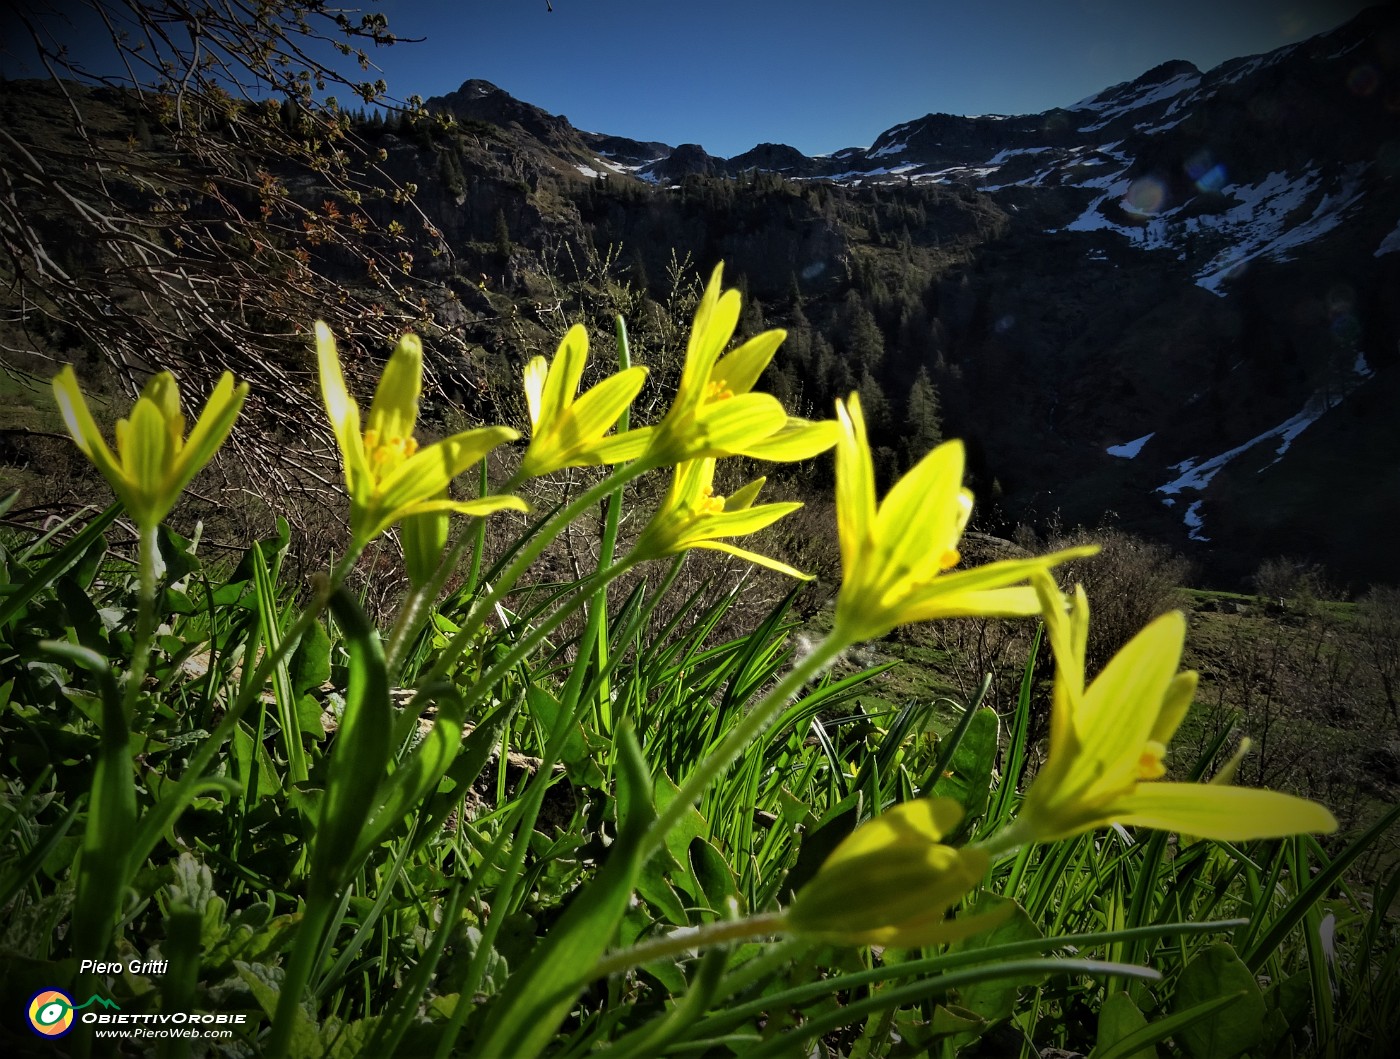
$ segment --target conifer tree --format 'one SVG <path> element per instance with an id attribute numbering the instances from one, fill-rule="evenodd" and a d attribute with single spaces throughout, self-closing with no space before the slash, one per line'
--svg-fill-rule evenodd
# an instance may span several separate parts
<path id="1" fill-rule="evenodd" d="M 926 367 L 921 367 L 910 390 L 906 405 L 902 443 L 906 466 L 911 466 L 926 453 L 942 441 L 941 419 L 938 394 Z"/>

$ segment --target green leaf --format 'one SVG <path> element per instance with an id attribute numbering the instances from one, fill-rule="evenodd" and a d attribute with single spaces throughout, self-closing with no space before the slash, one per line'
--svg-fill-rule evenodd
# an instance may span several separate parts
<path id="1" fill-rule="evenodd" d="M 710 843 L 698 837 L 692 840 L 689 849 L 689 861 L 691 872 L 701 892 L 693 896 L 703 899 L 710 909 L 722 911 L 730 900 L 741 901 L 737 880 L 734 873 L 720 852 Z"/>
<path id="2" fill-rule="evenodd" d="M 1258 1045 L 1261 1041 L 1266 1005 L 1255 978 L 1228 943 L 1220 942 L 1208 947 L 1184 968 L 1178 981 L 1173 1007 L 1178 1012 L 1218 997 L 1232 996 L 1237 999 L 1209 1017 L 1177 1033 L 1176 1040 L 1193 1059 L 1229 1059 Z"/>
<path id="3" fill-rule="evenodd" d="M 200 565 L 194 550 L 196 544 L 163 524 L 157 530 L 159 551 L 165 566 L 165 577 L 170 582 L 178 582 L 190 573 L 198 570 Z"/>
<path id="4" fill-rule="evenodd" d="M 1131 1035 L 1146 1028 L 1148 1024 L 1147 1020 L 1125 991 L 1111 994 L 1104 1002 L 1099 1014 L 1094 1055 L 1123 1041 Z M 1154 1046 L 1148 1045 L 1121 1055 L 1120 1059 L 1157 1059 Z"/>
<path id="5" fill-rule="evenodd" d="M 258 963 L 235 962 L 234 967 L 237 975 L 251 993 L 267 1017 L 271 1019 L 276 1011 L 282 984 L 283 972 L 281 968 Z M 321 1038 L 315 1022 L 303 1004 L 297 1004 L 288 1053 L 291 1057 L 320 1056 L 322 1052 Z"/>
<path id="6" fill-rule="evenodd" d="M 312 884 L 321 893 L 335 892 L 344 876 L 355 869 L 352 857 L 367 819 L 376 801 L 392 754 L 393 712 L 384 656 L 379 636 L 360 607 L 343 587 L 330 598 L 333 614 L 344 633 L 349 659 L 349 674 L 345 708 L 330 756 L 328 780 L 312 851 Z"/>
<path id="7" fill-rule="evenodd" d="M 1153 1047 L 1156 1043 L 1184 1032 L 1196 1024 L 1211 1017 L 1215 1012 L 1235 1002 L 1236 995 L 1226 995 L 1213 998 L 1164 1018 L 1151 1022 L 1104 1047 L 1098 1045 L 1091 1054 L 1091 1059 L 1131 1059 L 1141 1053 L 1154 1059 L 1157 1053 Z"/>
<path id="8" fill-rule="evenodd" d="M 603 790 L 607 782 L 590 751 L 589 741 L 583 727 L 574 719 L 563 720 L 560 716 L 562 706 L 556 698 L 538 686 L 530 685 L 527 689 L 527 700 L 529 709 L 539 723 L 544 734 L 554 732 L 561 722 L 568 725 L 567 734 L 559 753 L 559 759 L 564 765 L 569 778 L 577 785 Z"/>
<path id="9" fill-rule="evenodd" d="M 690 922 L 686 907 L 667 878 L 667 873 L 664 859 L 659 857 L 648 860 L 643 866 L 637 880 L 638 895 L 654 908 L 672 924 L 678 926 L 688 926 Z"/>
<path id="10" fill-rule="evenodd" d="M 988 893 L 969 914 L 980 914 L 994 911 L 1008 904 L 1013 906 L 1010 915 L 991 929 L 983 931 L 951 947 L 950 951 L 961 953 L 977 952 L 996 946 L 1038 939 L 1044 936 L 1024 910 L 1011 899 Z M 1021 979 L 993 979 L 977 982 L 959 991 L 959 1007 L 979 1015 L 988 1025 L 1013 1015 L 1020 987 L 1038 984 L 1039 976 Z"/>
<path id="11" fill-rule="evenodd" d="M 0 628 L 4 627 L 37 595 L 74 567 L 85 562 L 84 569 L 95 569 L 96 562 L 107 548 L 103 533 L 122 510 L 121 503 L 112 505 L 80 531 L 73 539 L 51 556 L 41 569 L 15 592 L 5 597 L 0 607 Z M 75 578 L 81 585 L 91 580 L 89 573 L 86 577 L 80 575 Z"/>
<path id="12" fill-rule="evenodd" d="M 292 689 L 299 697 L 319 688 L 329 679 L 331 670 L 330 659 L 331 643 L 323 622 L 318 620 L 312 623 L 299 641 L 288 667 Z"/>
<path id="13" fill-rule="evenodd" d="M 977 1014 L 962 1007 L 939 1004 L 935 1008 L 933 1016 L 929 1024 L 929 1032 L 937 1038 L 962 1034 L 972 1040 L 987 1028 L 987 1023 Z"/>
<path id="14" fill-rule="evenodd" d="M 958 833 L 966 832 L 987 807 L 998 746 L 999 721 L 995 709 L 982 708 L 975 711 L 944 772 L 936 781 L 932 793 L 934 797 L 949 797 L 964 806 L 965 814 Z"/>

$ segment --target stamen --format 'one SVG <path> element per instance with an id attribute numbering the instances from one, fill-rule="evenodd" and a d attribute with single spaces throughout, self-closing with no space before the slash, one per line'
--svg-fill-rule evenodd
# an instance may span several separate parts
<path id="1" fill-rule="evenodd" d="M 1164 775 L 1166 770 L 1163 764 L 1166 748 L 1161 742 L 1150 740 L 1143 749 L 1139 757 L 1138 774 L 1140 780 L 1155 780 Z"/>

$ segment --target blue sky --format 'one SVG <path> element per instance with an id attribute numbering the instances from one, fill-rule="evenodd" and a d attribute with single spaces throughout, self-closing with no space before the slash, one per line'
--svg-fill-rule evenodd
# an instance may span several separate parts
<path id="1" fill-rule="evenodd" d="M 1367 3 L 1311 0 L 955 0 L 684 0 L 548 0 L 501 0 L 475 3 L 445 0 L 396 0 L 380 5 L 396 32 L 429 40 L 386 50 L 380 59 L 392 89 L 429 96 L 452 90 L 468 77 L 480 77 L 553 113 L 564 113 L 579 128 L 671 143 L 696 142 L 726 158 L 765 141 L 788 143 L 811 155 L 868 144 L 884 129 L 935 110 L 961 114 L 1034 112 L 1069 104 L 1172 58 L 1188 59 L 1204 70 L 1230 58 L 1266 51 L 1340 25 Z"/>
<path id="2" fill-rule="evenodd" d="M 693 141 L 726 158 L 762 142 L 784 142 L 812 155 L 868 144 L 883 130 L 934 110 L 958 114 L 1035 112 L 1069 104 L 1172 58 L 1188 59 L 1204 70 L 1232 57 L 1263 52 L 1337 26 L 1368 5 L 1362 0 L 867 0 L 387 0 L 358 6 L 385 12 L 395 33 L 427 39 L 374 52 L 395 96 L 443 94 L 472 77 L 490 80 L 517 97 L 569 118 L 578 128 L 676 144 Z M 10 77 L 36 73 L 17 68 L 13 54 L 0 63 Z"/>

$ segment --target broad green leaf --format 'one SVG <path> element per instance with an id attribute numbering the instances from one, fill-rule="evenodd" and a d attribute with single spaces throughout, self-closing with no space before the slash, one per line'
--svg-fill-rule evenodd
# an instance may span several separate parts
<path id="1" fill-rule="evenodd" d="M 1127 993 L 1119 991 L 1112 994 L 1104 1002 L 1099 1013 L 1094 1056 L 1099 1055 L 1101 1051 L 1117 1044 L 1132 1034 L 1143 1030 L 1149 1023 Z M 1156 1049 L 1149 1045 L 1121 1055 L 1121 1059 L 1156 1059 Z"/>
<path id="2" fill-rule="evenodd" d="M 288 667 L 292 689 L 299 696 L 321 687 L 330 678 L 330 640 L 323 622 L 315 620 L 303 634 L 293 654 Z"/>
<path id="3" fill-rule="evenodd" d="M 976 710 L 952 755 L 951 760 L 944 774 L 937 779 L 932 792 L 933 796 L 951 798 L 963 806 L 965 811 L 961 830 L 965 832 L 986 809 L 998 746 L 998 730 L 999 722 L 996 712 L 989 707 Z"/>
<path id="4" fill-rule="evenodd" d="M 976 952 L 997 946 L 1038 939 L 1044 936 L 1022 908 L 1010 899 L 988 893 L 968 915 L 979 915 L 996 911 L 1007 905 L 1012 905 L 1011 913 L 993 928 L 973 935 L 951 947 L 950 951 L 961 953 Z M 1041 978 L 1032 977 L 1021 979 L 998 978 L 976 982 L 957 992 L 960 1007 L 981 1017 L 987 1025 L 1011 1016 L 1021 987 L 1035 985 Z"/>
<path id="5" fill-rule="evenodd" d="M 1237 999 L 1211 1016 L 1176 1033 L 1176 1041 L 1194 1059 L 1229 1059 L 1258 1045 L 1261 1041 L 1266 1010 L 1265 1002 L 1254 977 L 1229 944 L 1221 942 L 1208 947 L 1184 968 L 1179 978 L 1173 1006 L 1179 1012 L 1214 998 L 1233 995 Z"/>

